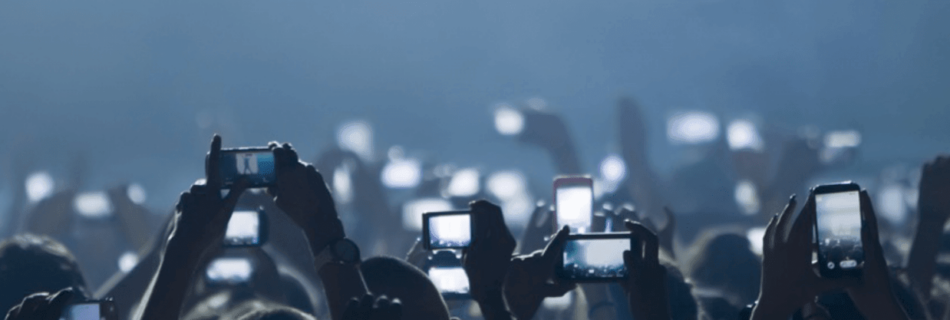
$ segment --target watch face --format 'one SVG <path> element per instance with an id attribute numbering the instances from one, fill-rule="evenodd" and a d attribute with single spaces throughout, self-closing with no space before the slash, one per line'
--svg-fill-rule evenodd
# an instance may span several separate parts
<path id="1" fill-rule="evenodd" d="M 336 258 L 346 263 L 354 263 L 359 261 L 360 257 L 359 250 L 355 243 L 348 239 L 341 239 L 333 244 L 332 250 Z"/>

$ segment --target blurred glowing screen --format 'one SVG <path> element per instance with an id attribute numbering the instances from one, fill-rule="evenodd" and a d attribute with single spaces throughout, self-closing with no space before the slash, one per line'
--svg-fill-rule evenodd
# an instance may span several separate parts
<path id="1" fill-rule="evenodd" d="M 520 112 L 506 105 L 505 105 L 495 109 L 495 127 L 498 132 L 503 135 L 517 135 L 524 129 L 524 117 Z"/>
<path id="2" fill-rule="evenodd" d="M 393 159 L 384 167 L 381 178 L 384 185 L 390 188 L 411 188 L 417 186 L 420 182 L 422 177 L 421 172 L 421 165 L 418 161 L 409 159 Z"/>
<path id="3" fill-rule="evenodd" d="M 669 119 L 667 125 L 667 136 L 670 141 L 676 143 L 693 144 L 706 142 L 714 140 L 718 137 L 719 131 L 719 124 L 718 120 L 713 114 L 705 112 L 694 111 L 675 114 Z"/>
<path id="4" fill-rule="evenodd" d="M 428 273 L 429 277 L 438 288 L 440 292 L 447 293 L 465 294 L 469 292 L 469 281 L 463 268 L 459 267 L 446 268 L 442 267 L 434 267 L 429 269 Z"/>
<path id="5" fill-rule="evenodd" d="M 257 244 L 260 240 L 259 234 L 260 222 L 259 212 L 255 211 L 234 211 L 227 226 L 225 238 L 226 238 L 226 242 L 234 244 Z"/>
<path id="6" fill-rule="evenodd" d="M 247 259 L 237 258 L 218 258 L 211 263 L 207 270 L 206 274 L 208 279 L 215 282 L 231 282 L 229 283 L 245 282 L 249 280 L 251 275 L 252 269 L 251 263 Z"/>
<path id="7" fill-rule="evenodd" d="M 452 204 L 447 200 L 439 198 L 424 198 L 422 199 L 413 200 L 403 204 L 403 225 L 405 229 L 412 231 L 422 231 L 422 219 L 423 213 L 427 212 L 452 211 Z"/>
<path id="8" fill-rule="evenodd" d="M 861 135 L 856 131 L 850 130 L 848 131 L 833 131 L 828 133 L 825 137 L 825 146 L 832 148 L 840 148 L 857 147 L 861 142 Z"/>
<path id="9" fill-rule="evenodd" d="M 341 149 L 351 151 L 357 154 L 360 158 L 367 159 L 371 159 L 373 155 L 373 135 L 372 128 L 368 122 L 364 121 L 351 121 L 343 124 L 338 128 L 337 135 L 337 143 Z"/>
<path id="10" fill-rule="evenodd" d="M 105 192 L 99 191 L 95 192 L 79 193 L 74 199 L 74 208 L 81 216 L 92 218 L 99 218 L 111 215 L 113 210 L 111 202 Z"/>
<path id="11" fill-rule="evenodd" d="M 556 193 L 556 212 L 559 229 L 567 224 L 574 230 L 580 230 L 589 228 L 591 224 L 593 205 L 593 196 L 591 187 L 584 185 L 569 185 L 557 188 Z"/>
<path id="12" fill-rule="evenodd" d="M 760 203 L 755 185 L 751 181 L 745 180 L 739 181 L 736 186 L 734 196 L 736 202 L 746 215 L 753 215 L 759 211 L 760 207 Z"/>
<path id="13" fill-rule="evenodd" d="M 728 125 L 727 132 L 727 139 L 730 149 L 735 150 L 748 149 L 757 150 L 762 150 L 764 147 L 764 143 L 753 123 L 747 120 L 735 120 Z"/>
<path id="14" fill-rule="evenodd" d="M 434 242 L 443 244 L 443 246 L 465 246 L 469 244 L 471 240 L 471 223 L 470 214 L 464 214 L 435 216 L 430 217 L 430 239 Z"/>
<path id="15" fill-rule="evenodd" d="M 46 171 L 41 171 L 30 174 L 25 181 L 27 194 L 28 197 L 31 202 L 37 202 L 51 195 L 54 188 L 54 182 L 51 176 Z"/>
<path id="16" fill-rule="evenodd" d="M 480 187 L 478 170 L 470 168 L 468 169 L 463 169 L 458 171 L 453 174 L 448 186 L 447 189 L 448 194 L 452 196 L 465 197 L 476 195 L 479 191 Z"/>
<path id="17" fill-rule="evenodd" d="M 860 209 L 860 201 L 858 191 L 843 192 L 823 194 L 819 194 L 815 196 L 818 222 L 818 235 L 819 239 L 841 238 L 860 239 L 861 222 Z"/>
<path id="18" fill-rule="evenodd" d="M 100 306 L 96 303 L 82 303 L 70 306 L 66 313 L 66 316 L 62 319 L 69 320 L 100 320 Z"/>

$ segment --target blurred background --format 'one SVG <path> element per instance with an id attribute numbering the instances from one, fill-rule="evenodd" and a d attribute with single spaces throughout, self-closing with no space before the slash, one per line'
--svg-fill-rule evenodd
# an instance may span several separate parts
<path id="1" fill-rule="evenodd" d="M 441 194 L 471 197 L 487 187 L 496 201 L 507 202 L 506 211 L 523 225 L 537 200 L 549 200 L 551 178 L 559 172 L 549 154 L 514 140 L 525 124 L 523 110 L 539 110 L 560 116 L 569 132 L 582 173 L 592 174 L 608 193 L 619 185 L 627 169 L 622 159 L 616 104 L 621 97 L 634 98 L 639 109 L 646 141 L 645 158 L 658 179 L 676 187 L 677 171 L 709 159 L 709 149 L 728 143 L 731 150 L 773 150 L 773 142 L 806 138 L 813 149 L 849 149 L 844 161 L 839 153 L 823 151 L 822 162 L 842 164 L 805 177 L 812 183 L 854 178 L 890 203 L 880 210 L 896 225 L 909 230 L 903 218 L 914 206 L 919 164 L 950 146 L 950 19 L 950 1 L 868 2 L 651 1 L 455 1 L 451 0 L 367 1 L 189 1 L 127 2 L 108 0 L 64 1 L 0 1 L 0 182 L 0 227 L 17 230 L 14 214 L 65 187 L 77 191 L 76 211 L 97 212 L 110 207 L 100 190 L 126 185 L 128 198 L 152 212 L 149 229 L 154 231 L 182 192 L 203 174 L 203 159 L 213 133 L 222 134 L 225 147 L 262 146 L 273 140 L 292 142 L 304 160 L 315 161 L 323 151 L 340 147 L 381 168 L 379 179 L 389 190 L 388 207 L 397 208 L 418 197 L 440 193 L 408 192 L 427 179 L 442 179 Z M 739 173 L 730 174 L 725 201 L 749 215 L 778 210 L 755 198 L 758 190 Z M 331 178 L 336 196 L 346 198 L 350 179 L 342 176 Z M 666 200 L 676 199 L 681 188 L 669 187 Z M 23 187 L 30 203 L 14 204 Z M 764 176 L 776 176 L 773 165 Z"/>

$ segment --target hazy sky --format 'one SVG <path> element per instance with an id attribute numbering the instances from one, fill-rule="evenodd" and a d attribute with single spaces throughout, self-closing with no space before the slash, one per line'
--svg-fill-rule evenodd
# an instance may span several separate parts
<path id="1" fill-rule="evenodd" d="M 339 122 L 350 119 L 366 119 L 374 125 L 378 149 L 397 143 L 430 159 L 491 168 L 533 167 L 532 176 L 543 179 L 552 172 L 548 158 L 533 149 L 524 149 L 493 131 L 490 108 L 494 103 L 542 97 L 567 120 L 583 153 L 584 165 L 592 169 L 616 141 L 612 104 L 622 95 L 635 96 L 645 107 L 657 163 L 670 153 L 663 136 L 666 117 L 676 110 L 705 109 L 726 118 L 755 115 L 777 130 L 791 132 L 808 123 L 824 129 L 855 128 L 863 131 L 867 159 L 882 162 L 919 159 L 947 149 L 950 142 L 950 75 L 950 1 L 871 3 L 864 1 L 806 2 L 609 0 L 595 2 L 552 0 L 268 1 L 228 1 L 0 0 L 0 168 L 9 168 L 12 157 L 32 158 L 37 169 L 61 167 L 79 153 L 86 159 L 90 178 L 85 188 L 101 188 L 120 181 L 141 181 L 150 192 L 152 205 L 169 209 L 177 193 L 202 174 L 202 159 L 212 132 L 224 133 L 225 146 L 260 145 L 275 139 L 292 142 L 309 158 L 329 143 Z"/>

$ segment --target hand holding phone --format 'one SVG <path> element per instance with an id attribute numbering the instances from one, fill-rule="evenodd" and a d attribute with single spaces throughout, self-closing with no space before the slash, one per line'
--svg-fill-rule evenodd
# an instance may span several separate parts
<path id="1" fill-rule="evenodd" d="M 815 246 L 817 250 L 819 271 L 822 277 L 830 278 L 849 277 L 859 277 L 864 264 L 864 252 L 862 234 L 862 212 L 860 196 L 860 187 L 851 181 L 838 184 L 822 185 L 814 188 L 816 210 L 814 222 L 815 238 Z"/>
<path id="2" fill-rule="evenodd" d="M 633 239 L 629 232 L 616 232 L 614 233 L 580 234 L 574 234 L 567 237 L 561 257 L 561 262 L 558 266 L 557 273 L 560 278 L 574 282 L 598 282 L 613 281 L 627 277 L 628 271 L 624 263 L 624 252 L 631 251 Z"/>
<path id="3" fill-rule="evenodd" d="M 220 151 L 219 170 L 222 188 L 228 188 L 242 178 L 246 178 L 250 183 L 251 188 L 272 186 L 276 181 L 276 169 L 274 153 L 268 147 L 245 147 L 247 148 L 223 149 Z"/>
<path id="4" fill-rule="evenodd" d="M 565 177 L 559 177 L 555 179 L 554 184 L 555 220 L 555 231 L 559 230 L 566 225 L 570 227 L 572 233 L 582 233 L 589 232 L 592 226 L 593 214 L 593 181 L 590 177 L 570 176 Z"/>
<path id="5" fill-rule="evenodd" d="M 465 248 L 469 246 L 471 239 L 473 226 L 471 222 L 471 214 L 467 211 L 449 211 L 445 212 L 429 212 L 423 214 L 423 240 L 427 250 L 458 248 Z"/>

